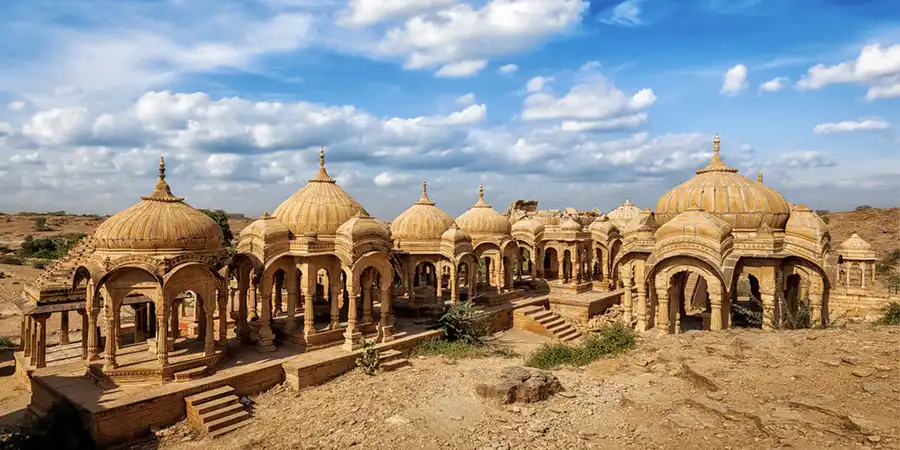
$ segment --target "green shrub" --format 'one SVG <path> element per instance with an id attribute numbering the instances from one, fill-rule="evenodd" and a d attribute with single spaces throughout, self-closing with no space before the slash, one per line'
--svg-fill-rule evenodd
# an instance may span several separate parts
<path id="1" fill-rule="evenodd" d="M 47 449 L 62 450 L 82 450 L 95 449 L 96 446 L 84 425 L 78 412 L 71 404 L 64 400 L 60 400 L 53 404 L 44 416 L 8 431 L 0 435 L 0 450 L 43 450 Z"/>
<path id="2" fill-rule="evenodd" d="M 30 258 L 47 259 L 57 259 L 61 258 L 82 239 L 87 235 L 81 233 L 68 234 L 39 238 L 35 239 L 33 236 L 26 236 L 22 244 L 20 252 L 21 256 Z"/>
<path id="3" fill-rule="evenodd" d="M 356 366 L 366 374 L 371 376 L 376 374 L 380 369 L 380 357 L 379 352 L 375 347 L 375 341 L 363 339 L 361 352 L 359 356 L 356 360 Z"/>
<path id="4" fill-rule="evenodd" d="M 878 321 L 879 324 L 890 325 L 900 325 L 900 302 L 892 301 L 883 307 L 882 312 L 882 317 Z"/>
<path id="5" fill-rule="evenodd" d="M 873 207 L 869 205 L 860 205 L 862 206 L 857 206 L 855 209 L 855 211 L 860 212 L 869 210 L 873 209 Z"/>
<path id="6" fill-rule="evenodd" d="M 634 347 L 635 343 L 635 338 L 633 330 L 624 324 L 613 324 L 588 335 L 576 346 L 556 342 L 544 344 L 529 355 L 524 362 L 526 366 L 544 369 L 551 369 L 563 365 L 584 366 L 605 356 L 624 352 Z"/>
<path id="7" fill-rule="evenodd" d="M 7 338 L 0 338 L 0 347 L 3 347 L 7 348 L 12 347 L 16 347 L 16 345 L 11 341 Z"/>
<path id="8" fill-rule="evenodd" d="M 461 341 L 477 345 L 481 343 L 480 339 L 488 333 L 488 327 L 481 310 L 469 301 L 453 303 L 446 308 L 438 320 L 438 326 L 444 330 L 445 339 L 449 341 Z"/>
<path id="9" fill-rule="evenodd" d="M 38 260 L 32 262 L 32 266 L 33 268 L 42 270 L 46 268 L 47 264 L 46 261 Z"/>
<path id="10" fill-rule="evenodd" d="M 449 341 L 441 339 L 431 339 L 420 342 L 411 352 L 411 356 L 442 356 L 450 359 L 483 358 L 495 356 L 502 357 L 511 357 L 516 354 L 506 349 L 498 348 L 491 348 L 487 346 L 473 344 L 463 341 Z"/>
<path id="11" fill-rule="evenodd" d="M 47 223 L 47 219 L 44 217 L 36 217 L 33 219 L 35 231 L 50 231 L 51 229 Z"/>

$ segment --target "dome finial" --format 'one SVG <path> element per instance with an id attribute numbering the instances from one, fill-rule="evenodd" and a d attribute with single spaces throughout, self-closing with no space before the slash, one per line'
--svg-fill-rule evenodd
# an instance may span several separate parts
<path id="1" fill-rule="evenodd" d="M 720 140 L 717 132 L 713 141 L 714 145 L 714 153 L 709 163 L 705 168 L 697 170 L 696 173 L 699 174 L 711 172 L 729 172 L 734 173 L 738 172 L 738 169 L 730 168 L 723 162 L 719 155 L 720 149 Z"/>
<path id="2" fill-rule="evenodd" d="M 164 158 L 163 156 L 160 156 L 159 171 L 159 181 L 164 183 L 165 179 L 165 172 L 166 168 Z"/>
<path id="3" fill-rule="evenodd" d="M 321 169 L 322 168 L 324 168 L 325 157 L 324 146 L 320 146 L 319 159 Z"/>
<path id="4" fill-rule="evenodd" d="M 479 187 L 479 197 L 482 201 L 484 198 L 484 191 L 483 184 L 480 184 Z"/>
<path id="5" fill-rule="evenodd" d="M 335 183 L 336 181 L 330 177 L 325 169 L 325 157 L 324 146 L 320 146 L 319 159 L 320 167 L 318 170 L 316 178 L 309 181 L 314 182 L 322 182 Z"/>
<path id="6" fill-rule="evenodd" d="M 479 184 L 479 199 L 473 207 L 474 208 L 489 208 L 492 206 L 488 204 L 487 204 L 484 199 L 484 189 L 483 184 Z"/>
<path id="7" fill-rule="evenodd" d="M 417 204 L 422 205 L 434 205 L 434 202 L 431 201 L 427 194 L 427 181 L 423 179 L 422 184 L 422 193 L 420 199 L 417 203 Z"/>
<path id="8" fill-rule="evenodd" d="M 717 156 L 718 155 L 720 148 L 720 141 L 718 133 L 716 133 L 714 140 L 714 152 Z"/>
<path id="9" fill-rule="evenodd" d="M 758 174 L 758 182 L 759 184 L 763 184 L 763 171 L 759 171 Z"/>

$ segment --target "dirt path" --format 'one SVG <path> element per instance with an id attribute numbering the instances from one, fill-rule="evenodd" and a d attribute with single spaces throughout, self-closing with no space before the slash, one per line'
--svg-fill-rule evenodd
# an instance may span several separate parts
<path id="1" fill-rule="evenodd" d="M 415 359 L 411 368 L 373 377 L 351 372 L 330 383 L 296 393 L 280 387 L 254 397 L 253 423 L 239 432 L 210 442 L 192 434 L 184 422 L 162 432 L 161 441 L 152 443 L 162 449 L 339 449 L 350 448 L 395 449 L 617 449 L 900 448 L 900 328 L 861 325 L 842 330 L 816 330 L 776 333 L 745 330 L 644 337 L 636 350 L 626 355 L 601 361 L 583 369 L 554 371 L 567 391 L 541 403 L 503 407 L 491 406 L 474 395 L 473 386 L 478 380 L 490 378 L 499 367 L 520 363 L 517 358 L 469 360 L 452 363 L 438 357 Z"/>

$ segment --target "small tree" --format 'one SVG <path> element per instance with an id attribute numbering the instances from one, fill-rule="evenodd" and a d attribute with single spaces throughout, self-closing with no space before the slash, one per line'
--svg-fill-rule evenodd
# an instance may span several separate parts
<path id="1" fill-rule="evenodd" d="M 234 237 L 228 221 L 228 215 L 224 210 L 218 209 L 215 210 L 201 209 L 199 210 L 215 221 L 221 228 L 223 235 L 223 241 L 222 243 L 223 247 L 230 248 L 232 245 L 232 241 Z"/>
<path id="2" fill-rule="evenodd" d="M 35 217 L 33 220 L 34 223 L 34 227 L 36 231 L 49 231 L 51 230 L 47 223 L 47 219 L 44 217 Z"/>
<path id="3" fill-rule="evenodd" d="M 443 328 L 445 337 L 448 341 L 462 341 L 473 344 L 480 344 L 482 337 L 486 335 L 488 331 L 488 327 L 480 310 L 470 301 L 454 303 L 448 306 L 438 320 L 439 327 Z"/>
<path id="4" fill-rule="evenodd" d="M 375 375 L 380 369 L 380 356 L 378 351 L 375 347 L 375 341 L 363 339 L 361 352 L 359 356 L 356 360 L 356 366 L 367 375 Z"/>

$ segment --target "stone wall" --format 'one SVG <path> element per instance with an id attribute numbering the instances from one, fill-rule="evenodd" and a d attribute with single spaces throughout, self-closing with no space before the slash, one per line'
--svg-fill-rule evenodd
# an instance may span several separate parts
<path id="1" fill-rule="evenodd" d="M 321 384 L 355 368 L 357 357 L 361 354 L 360 350 L 325 359 L 301 358 L 284 363 L 283 370 L 287 384 L 296 390 Z M 376 350 L 387 350 L 391 349 L 398 350 L 406 354 L 417 344 L 421 341 L 429 339 L 440 339 L 443 335 L 443 330 L 432 330 L 377 345 Z"/>
<path id="2" fill-rule="evenodd" d="M 900 301 L 897 295 L 890 295 L 886 293 L 875 292 L 870 290 L 840 288 L 833 291 L 828 294 L 828 312 L 830 321 L 840 318 L 859 318 L 869 320 L 875 320 L 881 316 L 881 309 L 892 301 Z"/>
<path id="3" fill-rule="evenodd" d="M 250 372 L 203 383 L 186 383 L 185 389 L 175 390 L 179 385 L 169 384 L 174 390 L 128 404 L 99 411 L 93 413 L 80 405 L 76 405 L 82 413 L 87 427 L 98 445 L 104 447 L 142 437 L 148 434 L 151 426 L 167 426 L 179 422 L 186 414 L 185 397 L 227 385 L 233 387 L 238 395 L 249 395 L 266 390 L 284 381 L 284 372 L 280 364 L 271 364 Z M 60 395 L 38 378 L 33 379 L 31 408 L 44 412 Z"/>
<path id="4" fill-rule="evenodd" d="M 490 333 L 511 329 L 513 326 L 513 305 L 506 303 L 504 304 L 494 305 L 485 307 L 483 313 Z"/>

